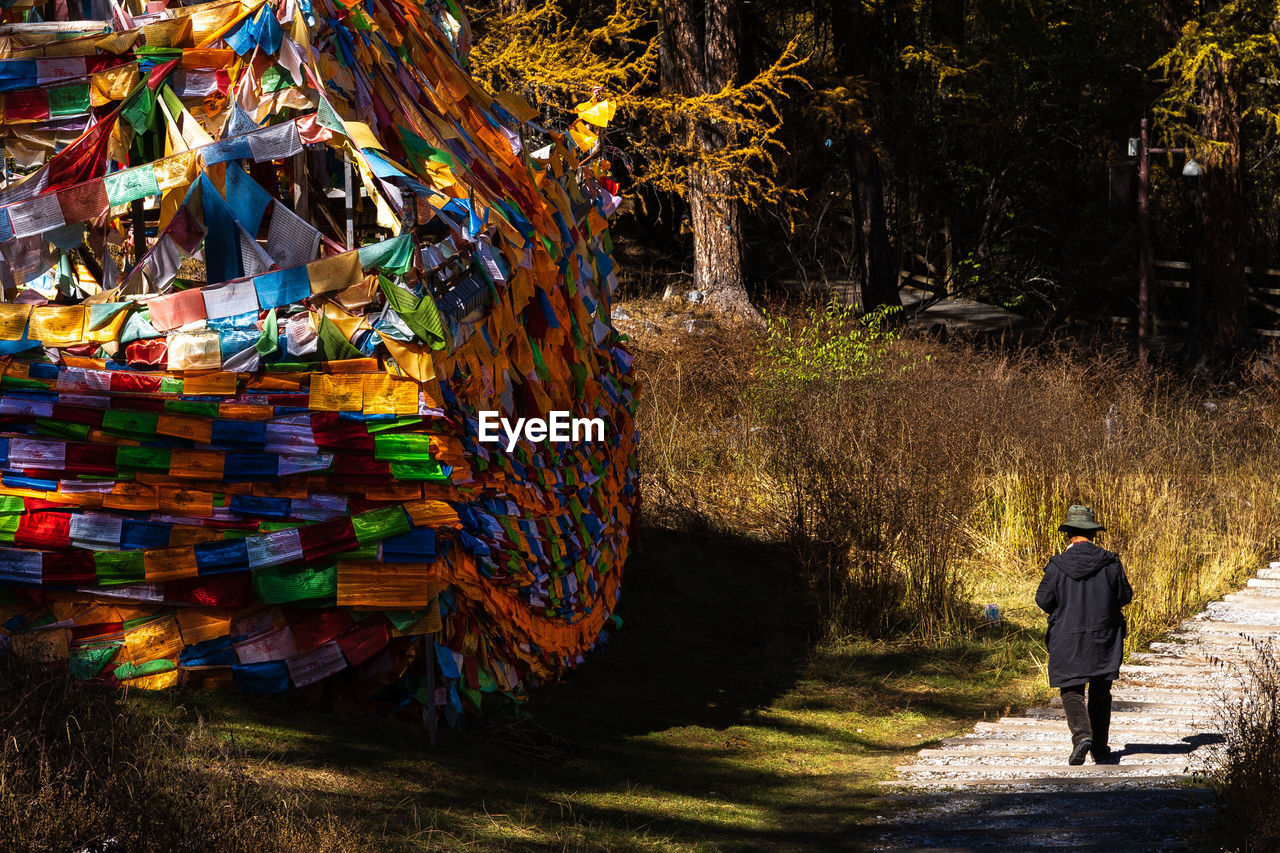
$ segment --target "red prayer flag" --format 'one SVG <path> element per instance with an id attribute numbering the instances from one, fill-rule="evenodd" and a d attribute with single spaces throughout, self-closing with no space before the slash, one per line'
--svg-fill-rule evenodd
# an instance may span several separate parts
<path id="1" fill-rule="evenodd" d="M 343 551 L 357 549 L 359 545 L 353 526 L 349 518 L 338 518 L 298 529 L 299 539 L 305 561 L 311 561 Z"/>
<path id="2" fill-rule="evenodd" d="M 106 170 L 106 151 L 110 141 L 110 134 L 119 114 L 117 110 L 104 118 L 61 151 L 51 157 L 47 164 L 49 189 L 59 189 L 76 184 L 90 181 L 103 176 Z"/>
<path id="3" fill-rule="evenodd" d="M 45 552 L 43 556 L 42 581 L 43 585 L 66 585 L 70 586 L 90 584 L 96 584 L 97 580 L 92 552 L 75 550 L 59 552 Z"/>
<path id="4" fill-rule="evenodd" d="M 5 121 L 18 121 L 48 119 L 50 115 L 47 89 L 29 89 L 9 92 L 5 96 Z"/>
<path id="5" fill-rule="evenodd" d="M 351 666 L 357 666 L 370 659 L 389 644 L 390 637 L 387 620 L 380 613 L 365 620 L 361 625 L 337 638 L 337 643 Z"/>
<path id="6" fill-rule="evenodd" d="M 14 544 L 19 547 L 47 549 L 66 548 L 70 546 L 69 528 L 70 522 L 70 513 L 43 512 L 34 514 L 25 514 L 20 517 L 18 529 L 14 532 Z"/>

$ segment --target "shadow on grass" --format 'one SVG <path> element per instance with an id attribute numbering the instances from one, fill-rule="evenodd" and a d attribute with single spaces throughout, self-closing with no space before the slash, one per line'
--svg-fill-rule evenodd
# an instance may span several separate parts
<path id="1" fill-rule="evenodd" d="M 618 613 L 625 625 L 578 670 L 570 673 L 564 683 L 533 692 L 528 711 L 558 733 L 575 739 L 640 734 L 688 724 L 719 728 L 738 722 L 753 709 L 766 706 L 793 685 L 808 653 L 803 589 L 786 550 L 776 545 L 715 533 L 645 528 L 639 548 L 628 566 Z"/>
<path id="2" fill-rule="evenodd" d="M 285 790 L 306 790 L 342 817 L 367 827 L 383 850 L 804 850 L 851 849 L 878 781 L 925 743 L 950 733 L 951 718 L 973 716 L 998 700 L 965 680 L 983 661 L 973 650 L 904 652 L 858 644 L 815 652 L 807 634 L 803 590 L 783 548 L 740 537 L 650 527 L 630 563 L 618 612 L 625 625 L 561 684 L 535 690 L 525 709 L 535 725 L 504 734 L 502 729 L 465 736 L 446 730 L 432 752 L 421 724 L 325 711 L 295 697 L 183 696 L 207 712 L 215 727 L 266 763 L 267 774 Z"/>

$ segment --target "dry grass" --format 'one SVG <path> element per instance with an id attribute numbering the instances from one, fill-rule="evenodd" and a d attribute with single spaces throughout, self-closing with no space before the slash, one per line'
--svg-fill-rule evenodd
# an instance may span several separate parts
<path id="1" fill-rule="evenodd" d="M 161 704 L 154 714 L 119 691 L 75 682 L 63 671 L 48 671 L 8 656 L 0 659 L 0 823 L 0 848 L 9 851 L 71 851 L 115 840 L 112 849 L 134 851 L 334 851 L 375 849 L 329 814 L 313 815 L 307 795 L 297 792 L 285 797 L 252 778 L 252 769 L 243 755 L 180 708 Z"/>
<path id="2" fill-rule="evenodd" d="M 1047 557 L 1065 544 L 1056 527 L 1069 503 L 1090 503 L 1108 527 L 1099 542 L 1121 554 L 1137 595 L 1128 612 L 1134 645 L 1147 642 L 1244 578 L 1277 547 L 1280 524 L 1280 446 L 1274 429 L 1280 398 L 1267 381 L 1226 395 L 1190 387 L 1183 379 L 1065 352 L 1010 355 L 908 340 L 892 345 L 875 374 L 780 383 L 753 331 L 708 327 L 700 334 L 675 336 L 656 347 L 639 338 L 647 404 L 641 409 L 647 501 L 669 517 L 694 516 L 723 529 L 750 529 L 793 542 L 810 581 L 815 611 L 827 635 L 908 636 L 931 643 L 948 642 L 971 634 L 980 602 L 991 600 L 1014 606 L 1033 589 Z"/>
<path id="3" fill-rule="evenodd" d="M 1219 849 L 1235 851 L 1270 851 L 1280 848 L 1280 750 L 1280 660 L 1272 643 L 1255 643 L 1255 655 L 1244 667 L 1244 691 L 1224 699 L 1220 706 L 1225 740 L 1220 750 L 1211 754 L 1210 767 L 1214 784 L 1223 805 L 1223 813 L 1216 840 Z"/>

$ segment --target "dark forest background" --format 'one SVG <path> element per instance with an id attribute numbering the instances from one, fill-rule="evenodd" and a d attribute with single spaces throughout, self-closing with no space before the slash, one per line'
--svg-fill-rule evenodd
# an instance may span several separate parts
<path id="1" fill-rule="evenodd" d="M 914 273 L 913 286 L 993 303 L 1046 322 L 1051 332 L 1067 322 L 1090 324 L 1136 316 L 1138 243 L 1128 142 L 1148 117 L 1153 148 L 1184 146 L 1205 172 L 1198 180 L 1183 179 L 1184 155 L 1152 157 L 1151 240 L 1153 258 L 1193 263 L 1181 292 L 1155 286 L 1152 299 L 1167 328 L 1188 321 L 1186 360 L 1226 359 L 1253 341 L 1249 328 L 1271 323 L 1270 311 L 1249 308 L 1245 266 L 1280 267 L 1276 128 L 1280 119 L 1280 9 L 1276 2 L 1065 2 L 1061 0 L 939 0 L 927 3 L 886 0 L 662 0 L 658 4 L 609 0 L 483 0 L 472 7 L 476 33 L 475 71 L 496 87 L 521 89 L 541 110 L 550 131 L 583 99 L 614 97 L 620 114 L 599 145 L 631 203 L 618 228 L 630 288 L 659 290 L 682 277 L 731 311 L 766 298 L 832 282 L 853 282 L 866 307 L 897 303 L 901 273 Z M 617 76 L 601 79 L 574 51 L 610 57 Z M 535 49 L 539 39 L 555 39 L 564 70 Z M 750 105 L 763 97 L 777 110 L 751 123 Z M 1118 204 L 1109 185 L 1112 171 L 1131 194 Z M 727 108 L 712 116 L 703 106 L 718 96 Z M 526 65 L 510 50 L 498 56 L 493 44 L 524 50 Z"/>

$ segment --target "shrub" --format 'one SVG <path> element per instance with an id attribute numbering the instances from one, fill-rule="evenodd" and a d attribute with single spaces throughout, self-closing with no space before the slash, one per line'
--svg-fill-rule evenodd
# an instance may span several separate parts
<path id="1" fill-rule="evenodd" d="M 937 640 L 951 630 L 964 592 L 954 571 L 962 507 L 954 503 L 962 493 L 950 483 L 955 468 L 932 452 L 929 442 L 919 442 L 910 422 L 921 414 L 904 410 L 898 403 L 912 361 L 892 349 L 899 336 L 886 309 L 859 317 L 852 309 L 831 304 L 798 322 L 769 316 L 751 396 L 760 419 L 768 426 L 768 472 L 778 484 L 786 535 L 793 544 L 812 597 L 814 614 L 823 633 L 880 637 L 906 633 Z"/>
<path id="2" fill-rule="evenodd" d="M 636 362 L 648 386 L 640 404 L 647 510 L 792 543 L 820 632 L 833 636 L 902 637 L 948 642 L 965 637 L 980 623 L 977 596 L 1005 599 L 1026 626 L 1042 624 L 1030 596 L 1047 558 L 1066 544 L 1057 527 L 1068 504 L 1092 503 L 1108 528 L 1099 543 L 1121 554 L 1137 595 L 1128 613 L 1132 647 L 1145 643 L 1239 582 L 1280 544 L 1280 394 L 1270 385 L 1225 392 L 1115 359 L 1090 358 L 1070 351 L 1004 353 L 898 338 L 880 317 L 861 324 L 844 309 L 829 309 L 788 320 L 772 317 L 765 333 L 712 328 L 701 334 L 643 340 Z"/>
<path id="3" fill-rule="evenodd" d="M 1243 691 L 1222 700 L 1221 711 L 1225 741 L 1210 759 L 1211 778 L 1223 808 L 1221 834 L 1217 840 L 1223 849 L 1235 851 L 1264 851 L 1280 849 L 1280 662 L 1271 643 L 1255 643 L 1256 652 L 1243 669 Z"/>

